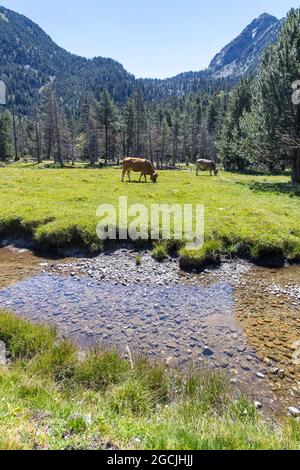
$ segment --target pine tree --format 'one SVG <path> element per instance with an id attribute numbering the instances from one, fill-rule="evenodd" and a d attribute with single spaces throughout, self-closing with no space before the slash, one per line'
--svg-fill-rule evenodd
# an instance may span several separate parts
<path id="1" fill-rule="evenodd" d="M 53 157 L 55 142 L 54 107 L 53 92 L 51 86 L 46 86 L 43 91 L 41 103 L 41 113 L 43 133 L 43 140 L 45 148 L 46 159 L 50 161 Z"/>
<path id="2" fill-rule="evenodd" d="M 242 136 L 241 127 L 241 121 L 245 112 L 250 111 L 251 103 L 251 79 L 243 79 L 240 83 L 230 94 L 227 112 L 224 117 L 223 122 L 217 140 L 217 147 L 222 161 L 226 170 L 244 170 L 249 164 L 242 152 L 240 150 Z"/>
<path id="3" fill-rule="evenodd" d="M 90 95 L 86 95 L 83 102 L 81 110 L 81 119 L 80 128 L 81 134 L 79 140 L 79 145 L 82 155 L 84 159 L 88 159 L 91 165 L 94 167 L 99 158 L 98 134 L 97 131 L 97 120 L 99 120 L 98 109 L 91 96 Z"/>
<path id="4" fill-rule="evenodd" d="M 207 111 L 207 116 L 206 120 L 207 124 L 207 129 L 210 134 L 213 134 L 215 131 L 217 126 L 218 112 L 216 104 L 215 99 L 216 98 L 212 97 L 209 102 L 208 108 Z"/>
<path id="5" fill-rule="evenodd" d="M 111 148 L 110 148 L 112 133 L 114 129 L 114 126 L 116 122 L 116 110 L 114 105 L 107 90 L 104 90 L 101 97 L 100 105 L 98 109 L 98 115 L 100 123 L 104 128 L 104 135 L 105 155 L 104 153 L 105 161 L 105 166 L 107 166 L 108 161 L 111 157 Z"/>
<path id="6" fill-rule="evenodd" d="M 251 131 L 256 137 L 253 150 L 262 162 L 267 162 L 271 170 L 281 164 L 282 160 L 291 161 L 292 167 L 292 181 L 300 183 L 300 105 L 292 101 L 293 85 L 300 78 L 300 9 L 292 9 L 289 14 L 280 34 L 278 42 L 266 52 L 253 87 L 252 109 L 251 113 L 252 125 Z M 254 140 L 249 133 L 245 135 L 249 142 Z"/>
<path id="7" fill-rule="evenodd" d="M 161 166 L 166 162 L 166 158 L 169 152 L 170 141 L 170 137 L 171 133 L 166 117 L 164 117 L 162 123 L 161 137 L 160 166 Z"/>
<path id="8" fill-rule="evenodd" d="M 181 128 L 180 125 L 180 114 L 178 109 L 177 108 L 173 116 L 172 128 L 172 132 L 173 152 L 172 151 L 173 159 L 173 167 L 175 167 L 177 162 L 178 162 L 179 156 L 180 135 Z"/>
<path id="9" fill-rule="evenodd" d="M 13 131 L 14 151 L 14 160 L 17 161 L 19 160 L 18 143 L 17 130 L 18 132 L 17 125 L 16 111 L 15 104 L 15 96 L 13 95 L 11 95 L 12 109 L 12 113 Z"/>
<path id="10" fill-rule="evenodd" d="M 35 153 L 38 164 L 42 162 L 42 137 L 40 121 L 37 113 L 36 112 L 35 119 Z"/>
<path id="11" fill-rule="evenodd" d="M 56 161 L 62 168 L 64 165 L 64 159 L 62 149 L 62 119 L 59 108 L 57 100 L 55 95 L 53 93 L 53 97 L 54 117 L 54 129 L 56 144 L 55 162 Z"/>
<path id="12" fill-rule="evenodd" d="M 0 117 L 0 161 L 6 162 L 12 155 L 12 117 L 9 111 L 5 111 Z"/>
<path id="13" fill-rule="evenodd" d="M 69 152 L 68 152 L 71 156 L 72 165 L 75 165 L 76 158 L 75 147 L 76 126 L 76 119 L 74 111 L 69 107 L 68 106 L 65 110 L 65 114 L 67 130 L 69 135 L 70 142 L 69 143 Z"/>
<path id="14" fill-rule="evenodd" d="M 138 157 L 143 155 L 145 149 L 142 143 L 144 141 L 146 130 L 146 117 L 144 100 L 140 88 L 134 93 L 135 115 L 136 130 L 135 134 L 136 138 L 135 152 Z"/>
<path id="15" fill-rule="evenodd" d="M 132 98 L 130 98 L 127 103 L 124 114 L 125 114 L 124 121 L 125 121 L 126 147 L 126 152 L 127 156 L 134 156 L 135 150 L 135 109 L 134 102 Z"/>

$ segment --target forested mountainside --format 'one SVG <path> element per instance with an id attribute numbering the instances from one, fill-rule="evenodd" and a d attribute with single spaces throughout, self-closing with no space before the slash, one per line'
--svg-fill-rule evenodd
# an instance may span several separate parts
<path id="1" fill-rule="evenodd" d="M 189 93 L 226 89 L 236 82 L 240 75 L 254 69 L 259 62 L 262 52 L 271 42 L 275 40 L 279 30 L 279 21 L 269 15 L 264 15 L 255 21 L 232 43 L 217 56 L 206 71 L 183 73 L 177 76 L 163 80 L 149 79 L 138 79 L 126 71 L 122 65 L 112 59 L 99 57 L 92 59 L 87 59 L 70 53 L 58 46 L 40 27 L 24 16 L 0 6 L 0 79 L 4 80 L 15 97 L 17 110 L 22 114 L 30 114 L 38 100 L 39 91 L 52 81 L 62 104 L 78 108 L 87 92 L 98 100 L 104 88 L 117 104 L 124 104 L 136 88 L 140 88 L 146 100 L 160 100 L 170 96 L 182 96 Z"/>
<path id="2" fill-rule="evenodd" d="M 105 87 L 116 101 L 124 102 L 132 92 L 135 82 L 134 76 L 125 71 L 122 65 L 112 59 L 100 58 L 88 59 L 74 55 L 57 46 L 52 40 L 40 27 L 24 16 L 0 7 L 0 78 L 6 82 L 9 88 L 14 94 L 16 98 L 16 103 L 20 111 L 26 113 L 32 104 L 36 100 L 38 91 L 53 80 L 58 93 L 68 105 L 75 104 L 87 90 L 99 93 Z"/>
<path id="3" fill-rule="evenodd" d="M 300 119 L 297 88 L 300 63 L 300 37 L 299 33 L 300 9 L 291 10 L 279 31 L 277 41 L 265 50 L 255 73 L 216 78 L 212 71 L 190 72 L 165 80 L 139 80 L 127 73 L 121 65 L 110 59 L 85 59 L 72 55 L 55 45 L 41 29 L 25 18 L 2 9 L 0 19 L 1 32 L 6 31 L 5 53 L 1 57 L 1 77 L 9 84 L 9 105 L 0 112 L 0 165 L 27 156 L 41 163 L 45 160 L 64 166 L 65 162 L 87 161 L 92 165 L 118 163 L 125 156 L 142 156 L 156 163 L 157 168 L 193 162 L 199 157 L 213 159 L 229 170 L 255 169 L 272 172 L 292 168 L 293 182 L 300 182 Z M 277 24 L 274 18 L 263 15 L 240 40 L 241 45 L 250 34 L 253 41 L 257 33 L 266 42 L 265 34 Z M 230 48 L 214 61 L 216 67 L 220 67 L 235 57 Z M 296 95 L 292 99 L 293 85 Z"/>

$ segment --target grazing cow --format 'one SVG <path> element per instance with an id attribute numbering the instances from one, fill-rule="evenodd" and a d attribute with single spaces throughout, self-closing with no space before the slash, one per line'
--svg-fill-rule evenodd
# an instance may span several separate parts
<path id="1" fill-rule="evenodd" d="M 136 158 L 126 158 L 123 162 L 122 181 L 123 183 L 125 174 L 127 173 L 130 182 L 131 181 L 130 176 L 131 171 L 141 173 L 139 181 L 141 181 L 143 175 L 147 183 L 147 176 L 150 176 L 150 178 L 153 183 L 157 182 L 158 175 L 154 167 L 150 161 L 144 159 Z"/>
<path id="2" fill-rule="evenodd" d="M 197 169 L 196 173 L 198 177 L 198 175 L 200 170 L 203 171 L 210 171 L 210 175 L 212 176 L 212 172 L 214 172 L 214 175 L 217 176 L 219 172 L 215 163 L 212 161 L 210 160 L 200 159 L 198 160 L 197 161 Z"/>

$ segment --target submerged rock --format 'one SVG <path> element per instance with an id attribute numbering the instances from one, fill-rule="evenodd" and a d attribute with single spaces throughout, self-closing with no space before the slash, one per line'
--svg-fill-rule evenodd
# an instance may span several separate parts
<path id="1" fill-rule="evenodd" d="M 213 355 L 214 355 L 214 351 L 208 347 L 205 347 L 203 350 L 203 352 L 204 356 L 209 357 Z"/>
<path id="2" fill-rule="evenodd" d="M 291 416 L 296 418 L 300 417 L 300 409 L 293 407 L 289 407 L 288 411 Z"/>

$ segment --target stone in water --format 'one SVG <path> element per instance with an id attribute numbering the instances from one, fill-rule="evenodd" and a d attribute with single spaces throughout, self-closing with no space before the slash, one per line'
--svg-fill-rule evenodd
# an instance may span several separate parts
<path id="1" fill-rule="evenodd" d="M 288 410 L 290 415 L 296 418 L 299 417 L 300 417 L 300 409 L 293 407 L 289 407 L 289 409 Z"/>
<path id="2" fill-rule="evenodd" d="M 214 353 L 214 351 L 208 347 L 205 347 L 203 351 L 203 354 L 208 357 L 213 355 Z"/>

